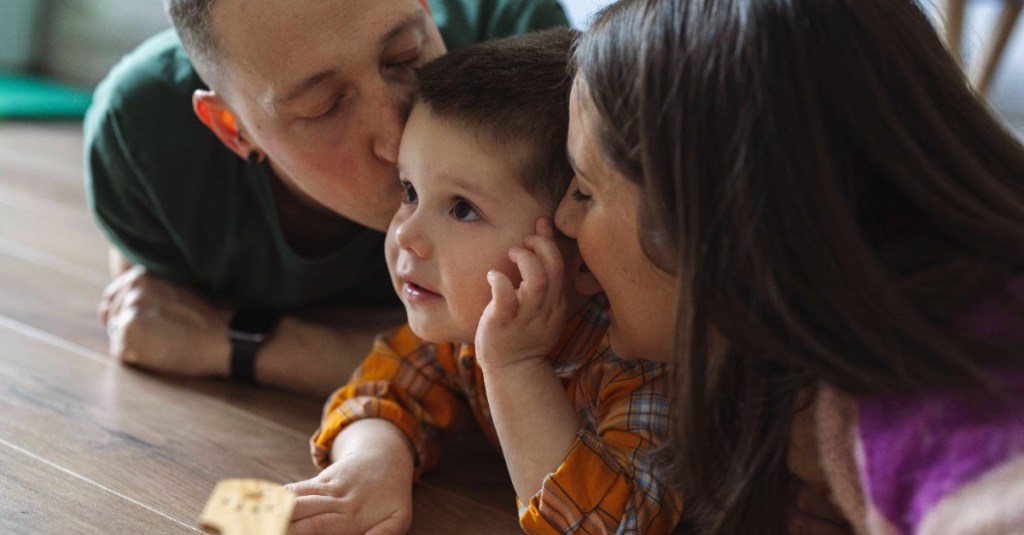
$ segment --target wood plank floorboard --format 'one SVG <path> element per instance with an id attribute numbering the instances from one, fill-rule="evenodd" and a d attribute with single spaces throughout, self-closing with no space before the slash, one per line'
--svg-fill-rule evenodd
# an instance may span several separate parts
<path id="1" fill-rule="evenodd" d="M 102 288 L 109 279 L 106 255 L 107 246 L 99 231 L 88 220 L 88 226 L 79 222 L 69 222 L 62 214 L 67 208 L 57 206 L 54 214 L 41 213 L 40 204 L 27 200 L 13 199 L 0 190 L 0 253 L 21 258 L 80 279 Z"/>
<path id="2" fill-rule="evenodd" d="M 17 285 L 0 294 L 0 315 L 48 333 L 59 339 L 81 345 L 82 350 L 91 352 L 98 358 L 105 358 L 106 338 L 93 311 L 99 288 L 62 272 L 50 273 L 26 261 L 0 255 L 0 272 L 31 283 Z M 454 452 L 443 456 L 437 469 L 427 475 L 427 479 L 487 505 L 511 509 L 514 503 L 514 495 L 503 469 L 503 461 L 498 453 L 483 437 L 472 433 L 468 436 L 453 437 L 444 448 Z M 220 381 L 183 380 L 170 378 L 153 378 L 165 383 L 219 400 L 297 431 L 307 438 L 318 425 L 322 400 L 298 398 L 290 394 L 264 389 L 255 389 Z M 475 469 L 465 470 L 467 464 Z"/>
<path id="3" fill-rule="evenodd" d="M 154 534 L 203 533 L 192 524 L 184 524 L 87 479 L 81 477 L 12 445 L 0 440 L 0 486 L 4 491 L 0 497 L 0 532 L 9 535 L 64 535 L 72 533 L 108 533 L 112 534 L 149 533 Z"/>
<path id="4" fill-rule="evenodd" d="M 106 353 L 108 348 L 105 333 L 95 311 L 103 286 L 86 282 L 60 271 L 0 252 L 0 315 L 31 326 L 73 343 L 97 352 Z"/>
<path id="5" fill-rule="evenodd" d="M 198 396 L 181 396 L 181 391 L 146 374 L 98 360 L 63 354 L 46 344 L 0 328 L 0 367 L 10 372 L 0 375 L 0 412 L 9 416 L 0 423 L 0 442 L 58 466 L 77 477 L 134 500 L 187 526 L 195 521 L 210 490 L 220 478 L 253 477 L 281 483 L 303 479 L 315 473 L 306 453 L 306 436 L 290 429 L 268 425 L 265 420 Z M 486 528 L 487 532 L 516 532 L 513 514 L 484 507 L 465 496 L 425 481 L 416 488 L 416 533 L 440 533 L 453 522 Z M 50 483 L 63 486 L 67 478 Z"/>
<path id="6" fill-rule="evenodd" d="M 7 122 L 0 124 L 0 171 L 2 192 L 7 195 L 22 194 L 32 194 L 37 203 L 48 205 L 61 205 L 73 208 L 85 208 L 85 195 L 82 185 L 83 175 L 82 138 L 80 123 L 49 123 Z M 76 217 L 82 222 L 90 221 L 89 214 L 82 209 Z"/>

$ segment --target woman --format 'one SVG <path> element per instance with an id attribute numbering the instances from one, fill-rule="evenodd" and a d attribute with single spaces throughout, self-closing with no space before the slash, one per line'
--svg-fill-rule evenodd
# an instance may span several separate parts
<path id="1" fill-rule="evenodd" d="M 674 351 L 680 365 L 677 436 L 681 481 L 692 497 L 686 507 L 693 530 L 717 533 L 780 533 L 783 529 L 791 432 L 814 435 L 827 481 L 856 531 L 863 533 L 1002 532 L 1024 524 L 1020 506 L 1024 487 L 1024 267 L 1024 150 L 977 100 L 919 8 L 910 0 L 624 0 L 602 12 L 576 51 L 578 70 L 569 148 L 580 174 L 558 214 L 559 227 L 577 238 L 587 266 L 607 290 L 606 272 L 638 240 L 646 258 L 679 280 Z M 602 245 L 597 238 L 611 238 L 594 224 L 622 198 L 618 189 L 638 195 L 637 238 Z M 814 392 L 817 429 L 794 429 L 794 415 Z"/>

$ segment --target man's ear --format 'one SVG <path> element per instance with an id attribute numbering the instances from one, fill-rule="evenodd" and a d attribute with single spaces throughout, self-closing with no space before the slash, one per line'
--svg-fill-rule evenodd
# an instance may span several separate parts
<path id="1" fill-rule="evenodd" d="M 241 134 L 234 113 L 220 97 L 214 91 L 198 89 L 193 92 L 192 102 L 194 111 L 199 120 L 211 130 L 226 147 L 243 159 L 247 159 L 254 149 L 250 142 Z"/>

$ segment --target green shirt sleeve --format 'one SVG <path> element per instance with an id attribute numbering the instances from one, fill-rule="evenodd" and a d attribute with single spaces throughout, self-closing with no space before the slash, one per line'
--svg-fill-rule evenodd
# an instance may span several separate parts
<path id="1" fill-rule="evenodd" d="M 133 140 L 139 141 L 131 126 L 130 107 L 124 101 L 126 88 L 130 88 L 130 92 L 151 93 L 130 83 L 124 83 L 116 74 L 99 86 L 84 124 L 86 190 L 90 207 L 98 224 L 112 244 L 117 247 L 129 262 L 146 266 L 149 270 L 173 280 L 182 281 L 188 279 L 188 267 L 177 246 L 152 189 L 146 185 L 147 172 L 133 158 L 141 148 L 133 145 Z"/>

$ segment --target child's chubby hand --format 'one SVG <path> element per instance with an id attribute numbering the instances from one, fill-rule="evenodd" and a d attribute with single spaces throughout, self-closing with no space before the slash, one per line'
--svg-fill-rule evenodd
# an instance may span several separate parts
<path id="1" fill-rule="evenodd" d="M 342 535 L 398 535 L 406 533 L 411 525 L 412 516 L 413 460 L 407 444 L 400 444 L 398 449 L 389 446 L 386 440 L 375 447 L 353 448 L 337 456 L 335 461 L 318 475 L 310 479 L 286 485 L 297 497 L 291 523 L 287 533 L 291 535 L 300 535 L 328 533 Z M 371 425 L 388 422 L 365 420 L 352 425 L 365 422 Z"/>
<path id="2" fill-rule="evenodd" d="M 496 271 L 489 271 L 487 276 L 492 292 L 492 299 L 482 314 L 475 341 L 477 359 L 481 367 L 495 369 L 531 360 L 545 359 L 558 340 L 564 328 L 567 305 L 563 257 L 555 240 L 551 221 L 543 217 L 536 222 L 536 234 L 525 238 L 523 247 L 510 248 L 509 257 L 517 265 L 522 277 L 519 287 L 515 289 L 508 277 Z"/>

